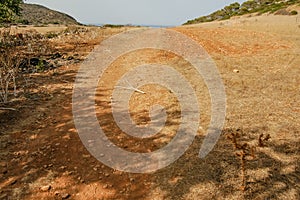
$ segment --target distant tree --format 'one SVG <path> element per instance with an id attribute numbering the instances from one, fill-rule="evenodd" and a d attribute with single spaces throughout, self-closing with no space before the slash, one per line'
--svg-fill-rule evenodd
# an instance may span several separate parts
<path id="1" fill-rule="evenodd" d="M 14 20 L 15 16 L 19 16 L 21 11 L 20 4 L 24 2 L 21 0 L 0 0 L 0 22 L 10 22 Z"/>

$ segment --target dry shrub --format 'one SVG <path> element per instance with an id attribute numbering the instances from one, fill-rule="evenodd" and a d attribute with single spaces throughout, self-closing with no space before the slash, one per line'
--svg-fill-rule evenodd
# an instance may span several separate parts
<path id="1" fill-rule="evenodd" d="M 11 28 L 8 28 L 0 30 L 0 102 L 5 103 L 9 102 L 11 96 L 17 96 L 18 82 L 21 78 L 20 67 L 21 63 L 24 67 L 24 63 L 28 62 L 32 57 L 40 57 L 44 55 L 51 54 L 51 47 L 49 47 L 48 39 L 42 35 L 34 31 L 29 31 L 25 33 L 12 33 Z M 21 87 L 24 88 L 24 86 Z"/>
<path id="2" fill-rule="evenodd" d="M 231 132 L 228 136 L 227 134 L 227 139 L 229 139 L 233 145 L 235 151 L 235 155 L 240 158 L 241 177 L 242 181 L 241 186 L 241 190 L 244 191 L 247 189 L 246 170 L 246 166 L 247 162 L 256 158 L 256 148 L 259 147 L 266 147 L 266 144 L 269 140 L 271 138 L 269 134 L 263 135 L 265 134 L 260 134 L 255 144 L 251 144 L 250 142 L 244 142 L 240 141 L 241 135 L 240 133 L 241 129 L 239 129 L 235 132 Z"/>
<path id="3" fill-rule="evenodd" d="M 17 89 L 16 79 L 18 75 L 18 67 L 21 61 L 21 57 L 18 53 L 17 47 L 22 45 L 22 39 L 21 35 L 11 35 L 9 31 L 5 29 L 4 30 L 0 32 L 0 97 L 1 97 L 0 101 L 6 103 L 8 102 L 8 100 L 10 93 L 10 92 L 13 87 L 13 93 L 15 97 L 16 95 L 16 87 Z"/>

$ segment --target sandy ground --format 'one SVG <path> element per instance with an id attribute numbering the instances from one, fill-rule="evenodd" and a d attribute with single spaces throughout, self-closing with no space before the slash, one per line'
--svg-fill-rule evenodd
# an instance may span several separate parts
<path id="1" fill-rule="evenodd" d="M 1 126 L 0 199 L 156 199 L 292 199 L 296 200 L 300 198 L 300 129 L 299 89 L 300 57 L 300 23 L 299 16 L 256 16 L 206 24 L 172 28 L 187 35 L 204 47 L 214 60 L 222 77 L 226 89 L 227 101 L 227 115 L 221 138 L 212 152 L 204 160 L 197 157 L 210 117 L 210 107 L 209 94 L 201 77 L 195 77 L 189 70 L 191 66 L 181 58 L 171 53 L 149 50 L 134 52 L 116 60 L 99 86 L 96 110 L 100 125 L 104 126 L 108 136 L 118 146 L 137 152 L 147 152 L 156 150 L 171 140 L 180 120 L 178 113 L 179 108 L 175 97 L 164 88 L 153 86 L 140 88 L 149 91 L 150 96 L 142 97 L 137 94 L 133 96 L 130 104 L 133 119 L 141 124 L 149 121 L 149 114 L 142 102 L 150 104 L 163 103 L 168 109 L 168 117 L 177 123 L 167 123 L 166 127 L 154 138 L 139 140 L 127 136 L 121 132 L 114 122 L 109 105 L 109 100 L 115 81 L 132 66 L 143 63 L 158 63 L 171 65 L 191 80 L 200 103 L 201 111 L 201 128 L 194 142 L 184 155 L 171 165 L 154 173 L 146 174 L 134 174 L 117 171 L 105 166 L 90 155 L 81 142 L 74 126 L 72 111 L 72 97 L 73 83 L 80 64 L 70 64 L 48 72 L 31 75 L 31 92 L 35 91 L 36 98 L 13 102 L 7 106 L 18 108 L 17 111 L 1 111 Z M 91 30 L 78 35 L 66 35 L 50 40 L 59 51 L 86 57 L 93 47 L 104 39 L 126 29 L 105 29 L 91 28 Z M 241 134 L 240 140 L 249 144 L 256 143 L 260 134 L 270 134 L 271 138 L 266 147 L 256 149 L 254 158 L 245 163 L 246 191 L 241 191 L 241 165 L 239 157 L 235 155 L 233 145 L 225 136 L 237 132 Z M 61 28 L 50 31 L 60 31 Z"/>

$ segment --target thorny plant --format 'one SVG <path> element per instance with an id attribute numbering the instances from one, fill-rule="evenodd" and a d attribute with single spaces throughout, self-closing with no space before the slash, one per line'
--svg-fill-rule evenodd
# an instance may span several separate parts
<path id="1" fill-rule="evenodd" d="M 269 140 L 271 138 L 269 134 L 266 135 L 262 134 L 259 135 L 257 143 L 253 145 L 249 144 L 251 143 L 245 142 L 239 141 L 239 140 L 241 136 L 238 132 L 231 132 L 227 137 L 232 143 L 235 151 L 235 155 L 240 158 L 241 177 L 242 181 L 241 186 L 241 190 L 244 191 L 247 189 L 246 170 L 246 166 L 247 162 L 256 158 L 256 148 L 259 147 L 266 147 L 266 144 Z M 236 130 L 239 131 L 240 129 Z"/>

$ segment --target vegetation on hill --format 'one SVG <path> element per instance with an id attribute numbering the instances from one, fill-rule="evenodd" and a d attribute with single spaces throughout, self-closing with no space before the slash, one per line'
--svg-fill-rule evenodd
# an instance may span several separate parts
<path id="1" fill-rule="evenodd" d="M 72 17 L 66 14 L 56 11 L 50 9 L 40 5 L 30 4 L 22 4 L 21 7 L 21 16 L 18 21 L 19 23 L 30 24 L 39 25 L 56 24 L 71 25 L 75 25 L 79 23 Z"/>
<path id="2" fill-rule="evenodd" d="M 21 0 L 0 0 L 0 24 L 10 24 L 12 23 L 25 24 L 42 25 L 53 24 L 74 25 L 79 24 L 74 18 L 66 14 L 52 10 L 40 5 L 22 3 L 24 2 Z"/>
<path id="3" fill-rule="evenodd" d="M 0 23 L 9 23 L 15 20 L 17 16 L 21 14 L 20 11 L 21 11 L 20 4 L 24 1 L 20 0 L 1 0 L 0 3 Z"/>
<path id="4" fill-rule="evenodd" d="M 290 12 L 285 10 L 288 6 L 300 3 L 300 0 L 249 0 L 245 2 L 241 4 L 240 4 L 236 2 L 224 7 L 223 9 L 216 11 L 209 15 L 200 17 L 193 20 L 190 20 L 183 25 L 202 23 L 205 22 L 209 22 L 219 20 L 224 20 L 229 19 L 234 16 L 236 16 L 253 13 L 263 14 L 264 13 L 274 13 L 279 12 L 276 14 L 281 14 L 296 15 L 298 11 L 292 11 Z"/>

